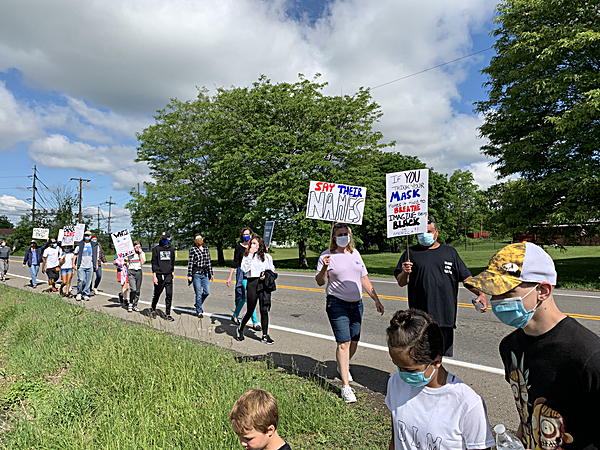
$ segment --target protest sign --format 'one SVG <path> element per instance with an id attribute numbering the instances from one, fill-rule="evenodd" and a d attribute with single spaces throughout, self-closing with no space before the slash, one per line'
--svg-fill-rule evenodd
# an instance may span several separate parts
<path id="1" fill-rule="evenodd" d="M 362 224 L 366 194 L 366 187 L 360 187 L 341 184 L 312 181 L 310 183 L 306 213 L 307 218 L 352 224 Z"/>
<path id="2" fill-rule="evenodd" d="M 35 239 L 47 239 L 49 236 L 49 229 L 41 228 L 33 228 L 32 238 Z"/>
<path id="3" fill-rule="evenodd" d="M 78 223 L 75 227 L 75 235 L 74 240 L 78 242 L 84 239 L 85 225 L 86 224 L 82 224 Z"/>
<path id="4" fill-rule="evenodd" d="M 119 258 L 121 258 L 135 254 L 133 243 L 129 231 L 126 229 L 115 233 L 111 233 L 111 237 L 117 254 Z"/>
<path id="5" fill-rule="evenodd" d="M 76 226 L 72 225 L 65 225 L 63 229 L 60 231 L 63 231 L 63 236 L 61 241 L 63 246 L 64 245 L 74 245 L 76 230 Z"/>
<path id="6" fill-rule="evenodd" d="M 265 226 L 264 234 L 263 235 L 263 239 L 267 248 L 269 247 L 271 242 L 273 233 L 274 225 L 274 221 L 266 221 Z"/>
<path id="7" fill-rule="evenodd" d="M 428 169 L 420 169 L 386 174 L 387 234 L 387 238 L 427 232 L 428 202 Z"/>
<path id="8" fill-rule="evenodd" d="M 63 242 L 64 236 L 64 229 L 59 229 L 57 241 L 61 243 Z"/>

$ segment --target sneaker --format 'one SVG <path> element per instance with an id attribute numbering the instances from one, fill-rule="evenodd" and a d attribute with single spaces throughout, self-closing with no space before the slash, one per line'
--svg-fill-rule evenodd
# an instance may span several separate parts
<path id="1" fill-rule="evenodd" d="M 157 318 L 157 314 L 155 310 L 153 310 L 152 309 L 151 314 L 152 319 L 156 319 Z"/>
<path id="2" fill-rule="evenodd" d="M 136 306 L 134 306 L 133 309 L 134 312 L 138 312 L 140 311 L 138 307 Z"/>
<path id="3" fill-rule="evenodd" d="M 231 319 L 234 324 L 239 325 L 239 319 L 235 316 L 233 314 Z"/>
<path id="4" fill-rule="evenodd" d="M 174 319 L 171 315 L 167 315 L 166 320 L 172 322 L 174 321 Z"/>
<path id="5" fill-rule="evenodd" d="M 79 301 L 83 300 L 82 299 L 81 293 L 80 295 L 79 292 L 76 296 L 76 300 Z"/>
<path id="6" fill-rule="evenodd" d="M 253 329 L 256 331 L 262 331 L 262 329 L 261 325 L 257 323 L 258 324 L 253 324 Z"/>
<path id="7" fill-rule="evenodd" d="M 133 312 L 133 310 L 132 306 L 130 306 L 129 305 L 128 310 L 129 313 Z"/>
<path id="8" fill-rule="evenodd" d="M 347 403 L 352 403 L 357 401 L 354 391 L 350 386 L 346 386 L 345 388 L 344 385 L 341 389 L 341 396 L 343 400 Z"/>
<path id="9" fill-rule="evenodd" d="M 84 296 L 83 299 L 85 301 L 90 301 L 90 297 L 88 296 Z"/>
<path id="10" fill-rule="evenodd" d="M 270 337 L 269 335 L 263 335 L 261 341 L 261 343 L 268 344 L 266 345 L 270 345 L 274 344 L 274 342 Z"/>
<path id="11" fill-rule="evenodd" d="M 98 289 L 96 288 L 91 289 L 93 290 L 94 294 L 94 295 L 98 295 Z"/>
<path id="12" fill-rule="evenodd" d="M 203 313 L 198 313 L 197 316 L 200 320 L 201 319 L 203 318 Z"/>
<path id="13" fill-rule="evenodd" d="M 37 285 L 33 285 L 32 288 L 35 288 L 33 289 L 37 288 Z"/>
<path id="14" fill-rule="evenodd" d="M 238 341 L 242 341 L 245 339 L 243 333 L 243 331 L 238 327 L 237 326 L 235 333 L 235 339 Z"/>

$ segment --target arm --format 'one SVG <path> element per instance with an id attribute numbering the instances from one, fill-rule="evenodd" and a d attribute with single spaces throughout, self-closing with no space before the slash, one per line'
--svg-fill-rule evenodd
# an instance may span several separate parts
<path id="1" fill-rule="evenodd" d="M 47 257 L 43 257 L 41 270 L 44 275 L 45 272 L 45 268 L 47 260 Z"/>
<path id="2" fill-rule="evenodd" d="M 392 429 L 392 434 L 389 446 L 389 450 L 395 450 L 394 437 L 394 427 L 393 420 L 392 418 L 391 431 Z"/>
<path id="3" fill-rule="evenodd" d="M 253 254 L 249 254 L 251 255 L 245 256 L 243 257 L 241 265 L 241 270 L 245 273 L 249 271 L 251 267 L 253 259 Z"/>
<path id="4" fill-rule="evenodd" d="M 481 313 L 486 312 L 488 304 L 487 297 L 487 295 L 479 290 L 475 288 L 467 286 L 465 286 L 467 289 L 477 296 L 475 303 L 480 303 L 483 305 L 480 311 Z M 474 277 L 470 276 L 463 280 L 463 284 L 472 278 Z"/>
<path id="5" fill-rule="evenodd" d="M 229 276 L 226 283 L 227 287 L 230 287 L 231 282 L 233 273 L 236 269 L 235 268 L 231 268 L 230 271 Z"/>
<path id="6" fill-rule="evenodd" d="M 402 263 L 402 271 L 396 278 L 399 286 L 402 287 L 408 285 L 409 281 L 409 276 L 412 271 L 413 263 L 408 261 Z"/>
<path id="7" fill-rule="evenodd" d="M 208 261 L 208 265 L 210 273 L 210 280 L 213 281 L 214 281 L 214 277 L 212 265 L 210 256 L 210 252 L 207 246 L 206 248 Z"/>
<path id="8" fill-rule="evenodd" d="M 320 270 L 317 274 L 315 278 L 318 285 L 318 286 L 322 286 L 326 283 L 327 277 L 327 271 L 329 267 L 330 261 L 330 255 L 325 255 L 322 260 L 323 264 Z"/>
<path id="9" fill-rule="evenodd" d="M 25 254 L 23 261 L 23 268 L 25 268 L 27 264 L 29 252 L 30 252 L 30 249 L 28 249 Z"/>
<path id="10" fill-rule="evenodd" d="M 140 261 L 141 265 L 145 264 L 146 260 L 145 258 L 145 254 L 143 250 L 140 250 L 139 254 L 140 258 Z"/>
<path id="11" fill-rule="evenodd" d="M 384 308 L 379 299 L 370 280 L 367 275 L 362 277 L 362 287 L 367 293 L 375 302 L 376 308 L 378 312 L 382 315 L 384 314 Z"/>

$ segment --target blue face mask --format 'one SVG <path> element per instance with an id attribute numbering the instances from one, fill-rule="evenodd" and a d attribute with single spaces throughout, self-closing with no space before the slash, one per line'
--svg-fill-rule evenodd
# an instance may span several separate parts
<path id="1" fill-rule="evenodd" d="M 249 235 L 246 236 L 245 234 L 243 237 L 242 235 L 242 238 L 244 242 L 248 242 L 250 240 L 251 236 Z"/>
<path id="2" fill-rule="evenodd" d="M 492 311 L 501 322 L 507 325 L 517 328 L 522 328 L 527 326 L 540 302 L 538 301 L 536 305 L 532 310 L 528 311 L 523 306 L 522 300 L 539 286 L 537 285 L 524 296 L 522 297 L 505 298 L 505 299 L 491 301 Z"/>
<path id="3" fill-rule="evenodd" d="M 413 387 L 422 387 L 428 384 L 431 380 L 437 369 L 435 367 L 430 377 L 426 378 L 424 374 L 431 365 L 431 364 L 422 372 L 405 372 L 401 371 L 400 367 L 396 366 L 397 367 L 399 376 L 404 382 Z"/>
<path id="4" fill-rule="evenodd" d="M 432 246 L 434 243 L 434 234 L 430 233 L 423 233 L 417 235 L 418 242 L 423 246 L 428 247 Z"/>
<path id="5" fill-rule="evenodd" d="M 165 245 L 169 243 L 169 239 L 161 239 L 160 242 L 163 245 Z"/>
<path id="6" fill-rule="evenodd" d="M 90 241 L 91 237 L 87 236 L 84 237 L 85 241 Z"/>

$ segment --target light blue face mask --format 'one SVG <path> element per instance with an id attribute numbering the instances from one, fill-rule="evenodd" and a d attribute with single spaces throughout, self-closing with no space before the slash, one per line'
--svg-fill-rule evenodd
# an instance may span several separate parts
<path id="1" fill-rule="evenodd" d="M 423 233 L 417 235 L 418 242 L 423 246 L 428 247 L 432 246 L 434 243 L 434 234 L 432 233 Z"/>
<path id="2" fill-rule="evenodd" d="M 523 328 L 528 324 L 540 303 L 539 300 L 532 310 L 528 311 L 523 306 L 522 300 L 539 286 L 539 283 L 522 297 L 514 297 L 491 301 L 492 311 L 501 322 L 507 325 L 517 328 Z"/>
<path id="3" fill-rule="evenodd" d="M 396 366 L 400 377 L 404 382 L 413 387 L 422 387 L 428 384 L 431 380 L 437 369 L 435 367 L 430 377 L 426 378 L 424 374 L 431 365 L 430 363 L 425 370 L 421 372 L 405 372 L 401 371 L 400 367 Z"/>

